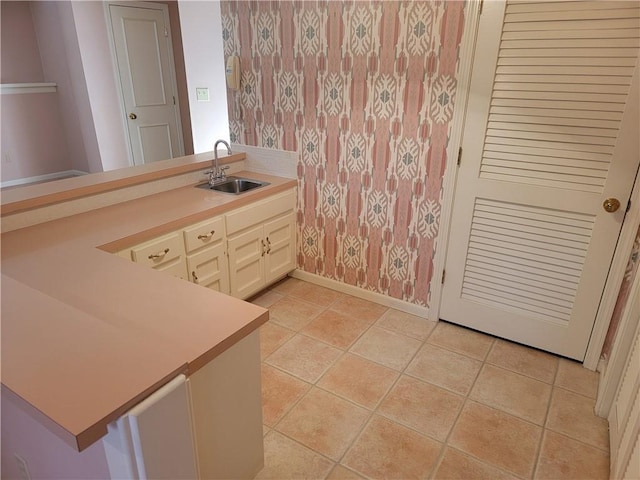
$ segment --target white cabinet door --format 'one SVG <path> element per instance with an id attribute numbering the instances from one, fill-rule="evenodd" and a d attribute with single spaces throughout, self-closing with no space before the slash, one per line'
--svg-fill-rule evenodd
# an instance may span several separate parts
<path id="1" fill-rule="evenodd" d="M 229 237 L 228 242 L 228 250 L 230 281 L 230 292 L 232 296 L 243 299 L 248 297 L 263 288 L 265 284 L 265 261 L 264 257 L 266 249 L 265 242 L 263 236 L 263 225 L 261 224 L 242 233 Z"/>
<path id="2" fill-rule="evenodd" d="M 109 432 L 103 441 L 109 467 L 111 478 L 126 478 L 138 480 L 155 479 L 197 479 L 196 453 L 193 436 L 189 394 L 185 376 L 179 375 L 141 402 L 115 422 L 109 425 Z"/>
<path id="3" fill-rule="evenodd" d="M 199 285 L 227 294 L 229 293 L 229 273 L 227 259 L 225 253 L 224 242 L 219 244 L 202 250 L 197 253 L 187 257 L 187 267 L 189 272 L 190 280 Z"/>
<path id="4" fill-rule="evenodd" d="M 485 2 L 480 22 L 469 97 L 463 143 L 463 153 L 457 181 L 440 314 L 443 319 L 582 361 L 586 350 L 640 158 L 638 139 L 638 2 L 622 2 L 603 10 L 591 2 L 491 2 Z M 605 211 L 608 198 L 620 200 L 617 211 Z"/>
<path id="5" fill-rule="evenodd" d="M 295 238 L 295 217 L 293 213 L 286 216 L 269 222 L 264 224 L 264 235 L 266 244 L 265 261 L 265 267 L 266 283 L 268 284 L 278 279 L 294 269 L 295 269 L 295 253 L 296 249 Z"/>

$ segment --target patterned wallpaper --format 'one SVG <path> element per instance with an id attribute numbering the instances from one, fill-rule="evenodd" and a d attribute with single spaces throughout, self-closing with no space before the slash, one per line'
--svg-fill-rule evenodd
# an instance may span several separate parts
<path id="1" fill-rule="evenodd" d="M 612 317 L 602 351 L 602 356 L 607 359 L 612 350 L 618 328 L 621 318 L 629 299 L 630 289 L 633 282 L 638 272 L 640 264 L 640 228 L 639 228 L 633 245 L 631 254 L 626 267 L 625 272 Z"/>
<path id="2" fill-rule="evenodd" d="M 239 94 L 229 96 L 231 140 L 236 143 L 298 152 L 298 267 L 309 272 L 423 306 L 428 306 L 432 264 L 439 228 L 442 181 L 457 85 L 455 76 L 462 32 L 464 3 L 455 1 L 221 1 L 225 55 L 241 56 L 242 86 Z"/>

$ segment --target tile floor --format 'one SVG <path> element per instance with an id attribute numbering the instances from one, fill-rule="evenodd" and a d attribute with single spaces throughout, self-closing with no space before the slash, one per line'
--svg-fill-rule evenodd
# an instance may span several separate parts
<path id="1" fill-rule="evenodd" d="M 436 323 L 292 278 L 286 279 L 251 301 L 270 309 L 270 321 L 261 328 L 265 467 L 256 478 L 263 479 L 482 479 L 608 479 L 608 434 L 606 421 L 593 415 L 598 377 L 577 363 L 443 322 Z"/>

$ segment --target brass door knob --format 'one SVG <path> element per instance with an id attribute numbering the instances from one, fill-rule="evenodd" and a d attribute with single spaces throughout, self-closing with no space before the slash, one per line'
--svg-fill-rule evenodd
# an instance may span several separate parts
<path id="1" fill-rule="evenodd" d="M 618 199 L 614 198 L 608 198 L 603 202 L 603 206 L 604 210 L 610 213 L 616 212 L 619 208 L 620 206 L 620 202 Z"/>
<path id="2" fill-rule="evenodd" d="M 137 119 L 137 115 L 134 113 L 130 113 L 129 116 L 130 119 L 133 120 Z"/>

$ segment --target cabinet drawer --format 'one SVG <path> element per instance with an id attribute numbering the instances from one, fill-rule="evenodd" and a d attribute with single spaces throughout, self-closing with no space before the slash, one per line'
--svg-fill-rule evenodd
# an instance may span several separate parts
<path id="1" fill-rule="evenodd" d="M 277 216 L 294 211 L 296 203 L 295 189 L 293 189 L 274 196 L 239 209 L 233 211 L 225 216 L 226 220 L 227 234 L 229 235 L 265 221 Z"/>
<path id="2" fill-rule="evenodd" d="M 199 223 L 183 230 L 184 240 L 187 254 L 204 246 L 212 245 L 223 239 L 225 235 L 224 221 L 224 217 L 216 217 L 216 218 Z"/>
<path id="3" fill-rule="evenodd" d="M 131 249 L 131 257 L 133 261 L 148 266 L 155 267 L 171 261 L 184 255 L 182 240 L 178 232 L 177 232 L 155 239 L 137 246 Z"/>

